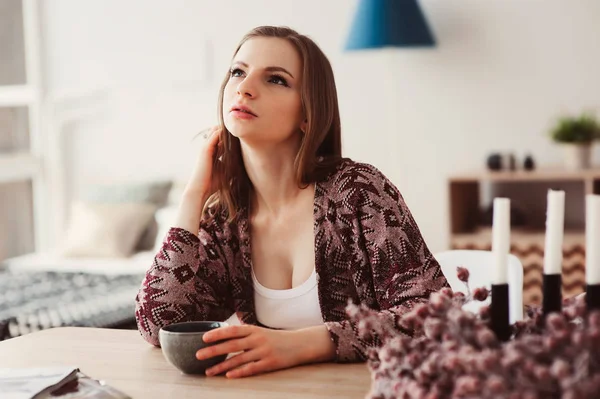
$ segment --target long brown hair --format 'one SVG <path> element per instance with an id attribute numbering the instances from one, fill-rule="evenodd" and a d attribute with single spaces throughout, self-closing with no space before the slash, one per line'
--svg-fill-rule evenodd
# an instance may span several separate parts
<path id="1" fill-rule="evenodd" d="M 303 114 L 307 122 L 301 145 L 294 162 L 295 170 L 295 177 L 299 187 L 305 187 L 309 184 L 323 179 L 342 161 L 341 148 L 341 128 L 337 94 L 332 67 L 328 59 L 313 40 L 287 27 L 261 26 L 252 30 L 243 37 L 232 58 L 236 55 L 243 44 L 250 39 L 264 37 L 285 39 L 294 46 L 300 56 L 302 63 L 301 101 Z M 210 197 L 205 206 L 206 215 L 214 215 L 217 210 L 226 211 L 230 222 L 235 218 L 240 208 L 248 205 L 252 186 L 243 164 L 240 141 L 228 132 L 224 124 L 222 109 L 224 97 L 224 89 L 230 78 L 229 70 L 219 91 L 218 110 L 219 123 L 223 132 L 217 148 L 212 178 L 216 180 L 217 192 Z"/>

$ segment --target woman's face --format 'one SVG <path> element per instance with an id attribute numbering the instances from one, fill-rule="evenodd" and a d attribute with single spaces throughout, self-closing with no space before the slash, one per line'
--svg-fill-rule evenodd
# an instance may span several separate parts
<path id="1" fill-rule="evenodd" d="M 303 122 L 300 90 L 302 67 L 301 59 L 294 47 L 287 40 L 276 38 L 253 38 L 243 44 L 232 62 L 229 80 L 225 86 L 223 100 L 223 117 L 226 128 L 235 136 L 244 141 L 277 143 L 287 140 L 294 135 L 298 134 Z"/>

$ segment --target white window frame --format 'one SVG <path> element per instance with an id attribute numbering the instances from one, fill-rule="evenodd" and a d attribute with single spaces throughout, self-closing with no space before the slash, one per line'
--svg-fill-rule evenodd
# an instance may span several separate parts
<path id="1" fill-rule="evenodd" d="M 0 154 L 0 184 L 18 181 L 32 181 L 33 192 L 34 245 L 36 252 L 47 250 L 49 228 L 48 223 L 49 217 L 47 203 L 48 191 L 45 179 L 44 166 L 45 161 L 43 149 L 44 145 L 41 130 L 41 118 L 43 99 L 41 64 L 40 33 L 40 0 L 21 0 L 23 17 L 25 66 L 26 72 L 26 84 L 22 85 L 0 86 L 0 107 L 27 107 L 30 150 Z"/>

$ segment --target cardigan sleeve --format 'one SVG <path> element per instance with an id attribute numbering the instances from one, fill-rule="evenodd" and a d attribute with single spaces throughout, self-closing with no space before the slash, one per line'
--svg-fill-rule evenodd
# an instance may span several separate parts
<path id="1" fill-rule="evenodd" d="M 222 248 L 220 244 L 224 240 L 218 240 L 215 234 L 218 224 L 214 219 L 211 224 L 201 225 L 198 237 L 185 229 L 171 228 L 168 232 L 161 248 L 156 255 L 153 263 L 147 272 L 137 295 L 135 313 L 138 329 L 145 340 L 154 345 L 159 346 L 158 333 L 161 327 L 177 322 L 211 320 L 220 321 L 227 319 L 233 312 L 230 298 L 229 277 L 225 252 L 228 248 Z"/>
<path id="2" fill-rule="evenodd" d="M 411 333 L 398 327 L 398 322 L 403 314 L 411 309 L 418 303 L 427 301 L 430 294 L 448 285 L 439 265 L 426 245 L 418 227 L 398 189 L 377 169 L 369 165 L 361 170 L 361 177 L 357 178 L 353 206 L 357 216 L 359 233 L 363 248 L 358 248 L 364 253 L 369 269 L 364 271 L 371 274 L 374 291 L 374 299 L 379 308 L 379 320 L 383 323 L 387 323 L 402 333 Z M 359 337 L 357 323 L 346 320 L 339 322 L 325 322 L 336 348 L 336 361 L 347 362 L 366 360 L 367 349 L 378 345 L 379 340 L 376 336 L 366 339 Z"/>

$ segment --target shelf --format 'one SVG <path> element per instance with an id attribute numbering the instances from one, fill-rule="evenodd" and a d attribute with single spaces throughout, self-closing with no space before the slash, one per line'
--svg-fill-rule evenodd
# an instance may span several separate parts
<path id="1" fill-rule="evenodd" d="M 16 153 L 0 154 L 0 183 L 12 182 L 30 179 L 34 178 L 36 174 L 40 171 L 40 162 L 38 158 L 31 154 L 26 152 Z"/>
<path id="2" fill-rule="evenodd" d="M 22 85 L 16 85 L 12 86 L 0 86 L 0 107 L 11 107 L 26 106 L 31 104 L 36 101 L 36 95 L 35 91 L 32 86 Z"/>
<path id="3" fill-rule="evenodd" d="M 467 233 L 451 234 L 451 244 L 452 248 L 475 248 L 480 249 L 491 248 L 492 236 L 492 231 L 491 227 L 482 227 L 473 232 Z M 525 249 L 533 247 L 539 248 L 543 251 L 545 244 L 545 232 L 541 230 L 528 230 L 515 228 L 511 230 L 511 245 L 521 249 Z M 577 246 L 585 247 L 585 232 L 577 230 L 571 231 L 568 230 L 564 232 L 563 249 L 569 250 Z"/>
<path id="4" fill-rule="evenodd" d="M 478 226 L 481 211 L 483 207 L 482 200 L 482 191 L 494 193 L 493 188 L 503 188 L 502 196 L 519 199 L 526 204 L 528 212 L 536 217 L 536 221 L 531 221 L 531 226 L 544 226 L 547 189 L 560 186 L 569 191 L 569 197 L 565 217 L 565 225 L 578 226 L 583 223 L 582 211 L 586 194 L 600 194 L 600 168 L 577 171 L 570 171 L 560 167 L 546 167 L 537 170 L 528 172 L 522 170 L 493 172 L 484 170 L 477 172 L 450 176 L 448 182 L 450 229 L 451 234 L 467 233 L 474 231 Z M 544 220 L 539 220 L 541 216 Z"/>
<path id="5" fill-rule="evenodd" d="M 592 179 L 600 179 L 600 168 L 596 168 L 579 171 L 570 171 L 558 166 L 556 167 L 548 167 L 530 171 L 519 170 L 515 171 L 479 171 L 468 173 L 454 175 L 449 178 L 449 183 L 463 183 L 487 181 L 492 182 L 527 182 L 550 181 L 583 181 Z"/>

